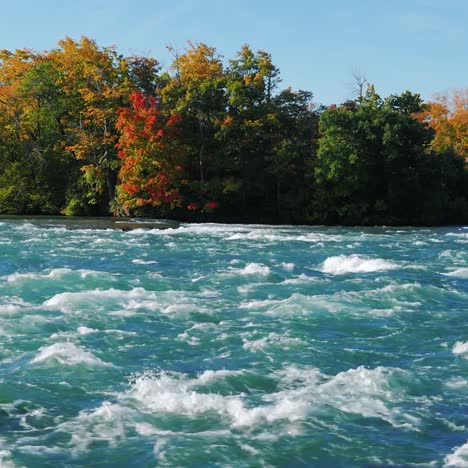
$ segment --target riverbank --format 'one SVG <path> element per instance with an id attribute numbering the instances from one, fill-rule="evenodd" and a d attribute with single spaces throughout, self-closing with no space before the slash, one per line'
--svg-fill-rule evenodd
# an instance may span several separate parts
<path id="1" fill-rule="evenodd" d="M 70 229 L 113 229 L 127 231 L 137 229 L 161 229 L 176 228 L 180 226 L 179 222 L 173 220 L 159 219 L 127 218 L 105 217 L 77 217 L 55 216 L 40 215 L 32 216 L 6 215 L 0 215 L 0 221 L 4 220 L 10 222 L 23 222 L 26 220 L 32 224 L 45 228 L 60 225 Z"/>
<path id="2" fill-rule="evenodd" d="M 183 220 L 152 218 L 132 217 L 69 216 L 51 215 L 4 215 L 0 214 L 0 221 L 22 222 L 27 221 L 40 227 L 56 226 L 60 225 L 68 229 L 113 229 L 125 231 L 137 229 L 172 229 L 180 227 L 182 225 L 205 225 L 222 224 L 236 226 L 244 225 L 251 226 L 275 227 L 279 229 L 287 227 L 308 228 L 320 227 L 339 228 L 360 228 L 364 229 L 373 228 L 399 228 L 403 229 L 410 228 L 447 228 L 464 226 L 468 223 L 433 225 L 402 224 L 382 223 L 358 224 L 335 224 L 277 223 L 250 220 L 238 221 L 215 220 L 211 221 L 203 220 Z"/>

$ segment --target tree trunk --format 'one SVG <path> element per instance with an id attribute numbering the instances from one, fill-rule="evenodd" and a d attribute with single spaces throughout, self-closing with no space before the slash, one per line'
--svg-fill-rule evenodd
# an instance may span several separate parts
<path id="1" fill-rule="evenodd" d="M 199 159 L 200 181 L 200 198 L 202 201 L 203 197 L 203 192 L 205 179 L 204 174 L 204 155 L 205 145 L 203 128 L 203 124 L 201 119 L 199 119 L 200 144 L 199 151 Z"/>

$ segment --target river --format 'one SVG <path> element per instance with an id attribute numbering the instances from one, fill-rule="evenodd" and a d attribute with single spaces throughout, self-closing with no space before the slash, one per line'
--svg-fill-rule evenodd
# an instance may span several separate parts
<path id="1" fill-rule="evenodd" d="M 447 467 L 468 466 L 468 229 L 461 227 L 433 228 L 358 228 L 201 224 L 184 224 L 166 229 L 137 228 L 129 231 L 101 228 L 89 222 L 13 218 L 0 220 L 0 467 L 106 466 L 286 466 L 349 467 L 394 465 Z"/>

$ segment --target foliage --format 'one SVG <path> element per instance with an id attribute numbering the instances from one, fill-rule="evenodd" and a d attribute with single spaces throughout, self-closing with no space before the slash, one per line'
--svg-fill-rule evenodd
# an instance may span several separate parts
<path id="1" fill-rule="evenodd" d="M 381 98 L 364 75 L 356 75 L 356 98 L 337 106 L 317 107 L 312 104 L 312 92 L 280 88 L 281 74 L 269 53 L 244 45 L 232 60 L 224 61 L 215 48 L 203 43 L 189 43 L 182 54 L 172 49 L 173 63 L 164 71 L 154 57 L 120 55 L 114 47 L 102 47 L 84 36 L 77 41 L 67 37 L 59 42 L 55 50 L 40 52 L 24 49 L 0 51 L 0 213 L 61 213 L 67 215 L 124 215 L 165 216 L 179 219 L 290 223 L 366 224 L 435 224 L 468 222 L 468 180 L 466 166 L 468 154 L 468 90 L 455 90 L 425 103 L 412 91 Z"/>
<path id="2" fill-rule="evenodd" d="M 316 179 L 317 183 L 317 196 L 315 201 L 316 217 L 324 222 L 355 224 L 363 223 L 412 224 L 430 224 L 463 219 L 464 209 L 454 216 L 452 207 L 454 201 L 465 198 L 462 181 L 465 177 L 462 158 L 452 150 L 437 153 L 431 144 L 434 138 L 434 130 L 414 117 L 425 109 L 419 95 L 406 92 L 399 96 L 392 95 L 383 101 L 370 85 L 366 94 L 355 108 L 344 106 L 329 109 L 321 115 L 320 124 L 321 137 L 317 157 Z"/>
<path id="3" fill-rule="evenodd" d="M 166 120 L 159 110 L 155 98 L 146 95 L 139 91 L 133 91 L 130 97 L 131 107 L 121 108 L 118 112 L 117 128 L 120 132 L 120 137 L 117 146 L 122 162 L 119 173 L 119 184 L 117 188 L 117 201 L 126 214 L 137 213 L 146 205 L 163 208 L 179 206 L 181 202 L 179 187 L 181 183 L 183 169 L 183 154 L 174 142 L 177 134 L 177 126 L 181 119 L 179 115 L 174 113 Z"/>

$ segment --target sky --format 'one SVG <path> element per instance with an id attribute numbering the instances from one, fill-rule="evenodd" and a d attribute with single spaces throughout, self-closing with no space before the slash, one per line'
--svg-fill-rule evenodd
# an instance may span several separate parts
<path id="1" fill-rule="evenodd" d="M 188 41 L 202 42 L 215 47 L 226 60 L 234 58 L 237 51 L 246 43 L 256 50 L 261 49 L 271 53 L 274 62 L 281 70 L 282 86 L 313 91 L 315 103 L 339 104 L 353 95 L 353 73 L 365 76 L 382 96 L 409 90 L 420 93 L 425 100 L 430 99 L 432 94 L 468 86 L 468 0 L 165 0 L 4 0 L 2 4 L 0 23 L 0 48 L 12 50 L 25 47 L 37 50 L 48 50 L 57 46 L 57 41 L 67 36 L 78 40 L 84 34 L 102 46 L 114 45 L 124 55 L 148 55 L 156 58 L 166 67 L 171 61 L 166 45 L 170 45 L 183 52 Z"/>

